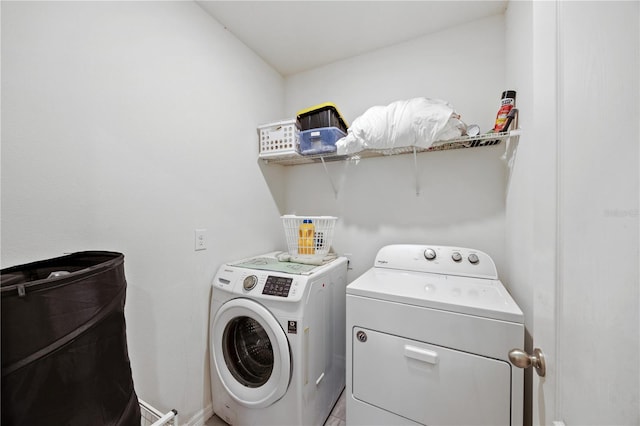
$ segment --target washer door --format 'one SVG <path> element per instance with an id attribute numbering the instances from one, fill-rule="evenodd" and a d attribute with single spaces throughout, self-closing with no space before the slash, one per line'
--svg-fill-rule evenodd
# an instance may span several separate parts
<path id="1" fill-rule="evenodd" d="M 238 298 L 230 301 L 221 306 L 215 315 L 212 328 L 212 345 L 215 367 L 223 385 L 231 397 L 240 404 L 249 407 L 260 408 L 269 406 L 284 395 L 290 382 L 292 362 L 287 338 L 282 328 L 274 316 L 263 306 L 249 299 Z"/>

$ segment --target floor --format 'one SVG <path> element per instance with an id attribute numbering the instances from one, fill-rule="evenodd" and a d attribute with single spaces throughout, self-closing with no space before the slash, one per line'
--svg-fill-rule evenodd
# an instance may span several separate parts
<path id="1" fill-rule="evenodd" d="M 329 417 L 323 426 L 346 426 L 346 403 L 344 390 L 339 399 L 335 405 Z M 208 420 L 205 424 L 205 426 L 227 426 L 227 423 L 226 423 L 218 417 L 214 415 L 213 417 Z"/>
<path id="2" fill-rule="evenodd" d="M 346 406 L 345 391 L 343 391 L 335 405 L 329 417 L 325 423 L 325 426 L 346 426 Z"/>

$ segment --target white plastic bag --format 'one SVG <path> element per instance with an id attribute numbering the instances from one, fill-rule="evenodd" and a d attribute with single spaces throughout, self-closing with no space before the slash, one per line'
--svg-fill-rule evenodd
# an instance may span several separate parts
<path id="1" fill-rule="evenodd" d="M 346 136 L 336 142 L 338 155 L 345 155 L 359 152 L 366 149 L 382 151 L 414 146 L 422 148 L 429 148 L 435 141 L 448 140 L 460 137 L 466 130 L 466 126 L 450 104 L 443 100 L 424 98 L 416 98 L 408 100 L 397 101 L 385 106 L 375 106 L 370 108 L 353 122 Z"/>

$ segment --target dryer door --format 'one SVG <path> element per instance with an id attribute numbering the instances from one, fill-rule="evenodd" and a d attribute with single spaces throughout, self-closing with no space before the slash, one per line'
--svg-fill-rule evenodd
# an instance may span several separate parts
<path id="1" fill-rule="evenodd" d="M 263 306 L 249 299 L 238 298 L 230 301 L 221 306 L 215 315 L 212 327 L 212 348 L 216 371 L 229 395 L 240 404 L 249 407 L 260 408 L 269 406 L 284 395 L 290 382 L 292 365 L 290 350 L 286 334 L 274 316 Z"/>
<path id="2" fill-rule="evenodd" d="M 353 352 L 352 367 L 353 380 L 352 393 L 356 399 L 424 425 L 511 425 L 511 367 L 508 362 L 494 359 L 363 328 L 354 327 L 352 341 Z"/>

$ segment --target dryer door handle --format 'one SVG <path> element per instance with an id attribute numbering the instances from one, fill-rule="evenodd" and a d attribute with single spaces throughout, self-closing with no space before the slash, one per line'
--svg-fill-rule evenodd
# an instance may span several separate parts
<path id="1" fill-rule="evenodd" d="M 438 364 L 438 356 L 437 352 L 409 345 L 404 345 L 404 355 L 409 358 L 428 363 L 433 364 Z"/>

